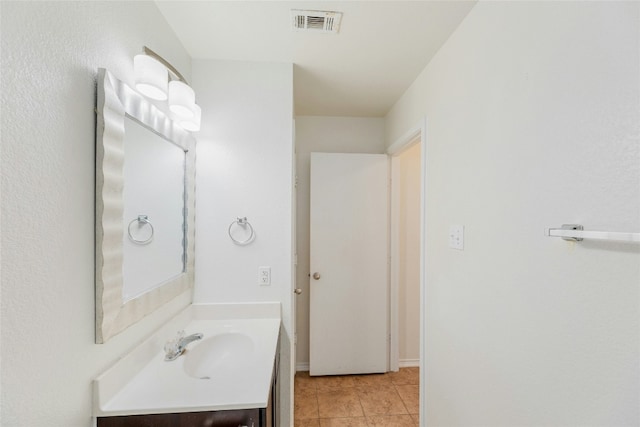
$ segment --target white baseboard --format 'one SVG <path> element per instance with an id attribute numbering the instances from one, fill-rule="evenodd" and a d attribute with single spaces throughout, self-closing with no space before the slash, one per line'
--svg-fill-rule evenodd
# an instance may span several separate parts
<path id="1" fill-rule="evenodd" d="M 402 359 L 400 360 L 399 361 L 399 366 L 400 368 L 409 367 L 419 367 L 420 365 L 420 360 L 418 359 Z M 296 363 L 296 371 L 309 371 L 309 363 L 307 362 Z"/>
<path id="2" fill-rule="evenodd" d="M 399 366 L 400 368 L 407 367 L 419 367 L 420 365 L 420 360 L 418 359 L 402 359 L 400 360 L 399 361 Z"/>

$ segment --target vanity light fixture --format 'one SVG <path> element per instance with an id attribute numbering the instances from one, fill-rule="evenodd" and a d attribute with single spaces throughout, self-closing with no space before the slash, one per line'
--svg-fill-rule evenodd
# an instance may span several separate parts
<path id="1" fill-rule="evenodd" d="M 137 91 L 150 98 L 156 100 L 167 100 L 167 93 L 168 71 L 164 65 L 152 57 L 145 54 L 139 54 L 134 57 L 134 73 L 135 87 Z"/>
<path id="2" fill-rule="evenodd" d="M 201 108 L 197 104 L 193 104 L 194 109 L 194 113 L 191 118 L 182 120 L 178 123 L 186 130 L 193 132 L 199 131 L 201 123 Z"/>
<path id="3" fill-rule="evenodd" d="M 148 47 L 144 46 L 143 53 L 134 57 L 134 77 L 136 90 L 145 96 L 154 100 L 161 101 L 167 100 L 169 109 L 178 123 L 186 130 L 193 132 L 200 130 L 201 116 L 201 109 L 195 102 L 195 93 L 175 67 Z"/>
<path id="4" fill-rule="evenodd" d="M 169 81 L 169 95 L 168 99 L 169 109 L 180 119 L 188 119 L 193 117 L 195 113 L 195 94 L 192 88 L 183 82 L 178 80 Z"/>

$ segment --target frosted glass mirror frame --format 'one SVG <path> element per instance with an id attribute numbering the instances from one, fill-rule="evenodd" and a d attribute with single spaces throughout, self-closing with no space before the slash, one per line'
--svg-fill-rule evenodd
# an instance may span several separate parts
<path id="1" fill-rule="evenodd" d="M 96 293 L 96 343 L 103 343 L 129 326 L 191 288 L 194 282 L 195 200 L 195 138 L 175 123 L 162 111 L 104 69 L 99 69 L 97 89 L 96 158 Z M 125 225 L 123 220 L 124 156 L 124 120 L 126 113 L 155 132 L 172 141 L 186 151 L 186 246 L 186 259 L 185 272 L 134 299 L 123 302 L 123 233 Z"/>

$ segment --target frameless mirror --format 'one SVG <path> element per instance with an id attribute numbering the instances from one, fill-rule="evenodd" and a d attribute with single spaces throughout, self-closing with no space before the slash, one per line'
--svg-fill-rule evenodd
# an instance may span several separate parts
<path id="1" fill-rule="evenodd" d="M 162 111 L 104 69 L 100 69 L 98 78 L 96 144 L 96 342 L 102 343 L 190 288 L 193 284 L 194 250 L 195 140 L 191 134 L 177 125 Z"/>

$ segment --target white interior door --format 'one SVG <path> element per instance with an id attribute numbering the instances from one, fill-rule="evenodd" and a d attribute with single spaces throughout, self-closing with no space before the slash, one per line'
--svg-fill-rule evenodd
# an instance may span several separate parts
<path id="1" fill-rule="evenodd" d="M 365 154 L 311 153 L 310 205 L 310 375 L 328 375 L 384 372 L 388 371 L 388 232 L 389 164 L 387 155 Z"/>

